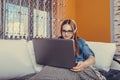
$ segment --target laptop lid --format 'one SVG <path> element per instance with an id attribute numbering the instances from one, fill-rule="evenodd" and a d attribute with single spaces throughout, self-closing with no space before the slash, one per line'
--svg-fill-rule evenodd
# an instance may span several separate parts
<path id="1" fill-rule="evenodd" d="M 35 54 L 36 62 L 37 64 L 46 65 L 57 67 L 65 68 L 70 69 L 75 66 L 75 61 L 73 44 L 73 40 L 57 39 L 33 39 L 33 45 Z"/>

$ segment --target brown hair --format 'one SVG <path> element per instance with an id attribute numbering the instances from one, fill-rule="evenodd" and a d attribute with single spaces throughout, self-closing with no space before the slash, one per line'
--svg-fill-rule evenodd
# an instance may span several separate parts
<path id="1" fill-rule="evenodd" d="M 67 19 L 63 21 L 61 25 L 61 36 L 63 36 L 62 33 L 63 26 L 66 24 L 69 24 L 73 30 L 74 34 L 73 37 L 75 45 L 75 56 L 76 58 L 79 54 L 79 53 L 78 40 L 77 42 L 78 38 L 77 33 L 77 25 L 75 21 L 70 19 Z"/>

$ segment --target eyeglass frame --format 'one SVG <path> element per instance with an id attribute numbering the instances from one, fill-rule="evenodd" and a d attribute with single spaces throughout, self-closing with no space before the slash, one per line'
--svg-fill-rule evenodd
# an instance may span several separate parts
<path id="1" fill-rule="evenodd" d="M 70 34 L 74 32 L 73 30 L 62 30 L 62 33 L 66 33 Z"/>

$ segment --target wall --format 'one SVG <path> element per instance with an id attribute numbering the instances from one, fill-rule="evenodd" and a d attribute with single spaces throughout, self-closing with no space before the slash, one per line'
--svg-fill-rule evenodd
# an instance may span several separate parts
<path id="1" fill-rule="evenodd" d="M 76 15 L 76 0 L 66 0 L 66 18 L 74 19 L 75 21 Z"/>
<path id="2" fill-rule="evenodd" d="M 66 0 L 66 13 L 67 11 L 66 15 L 67 19 L 69 17 L 76 20 L 76 21 L 78 25 L 78 36 L 87 39 L 85 40 L 95 41 L 110 42 L 110 0 Z"/>

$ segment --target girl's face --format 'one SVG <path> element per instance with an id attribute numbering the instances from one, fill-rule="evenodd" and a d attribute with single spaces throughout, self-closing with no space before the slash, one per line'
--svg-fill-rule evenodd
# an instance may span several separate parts
<path id="1" fill-rule="evenodd" d="M 64 24 L 66 25 L 63 25 L 62 31 L 62 35 L 64 39 L 72 39 L 72 38 L 74 34 L 72 27 L 68 24 Z"/>

